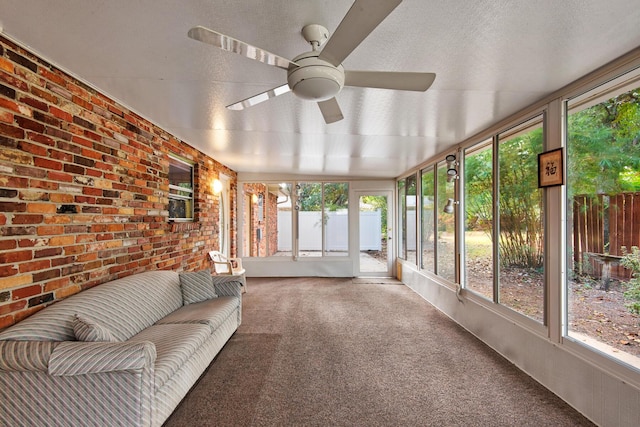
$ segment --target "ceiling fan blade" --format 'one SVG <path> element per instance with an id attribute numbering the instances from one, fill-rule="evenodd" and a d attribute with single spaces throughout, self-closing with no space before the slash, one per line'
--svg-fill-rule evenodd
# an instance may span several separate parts
<path id="1" fill-rule="evenodd" d="M 402 1 L 403 0 L 356 0 L 330 38 L 326 43 L 319 57 L 335 66 L 341 64 L 344 60 Z"/>
<path id="2" fill-rule="evenodd" d="M 345 86 L 369 87 L 376 88 L 415 91 L 426 91 L 432 84 L 436 76 L 434 73 L 409 72 L 392 72 L 370 71 L 345 71 Z"/>
<path id="3" fill-rule="evenodd" d="M 287 70 L 291 64 L 297 65 L 289 60 L 231 37 L 206 28 L 201 26 L 197 26 L 190 29 L 187 36 L 198 41 L 206 43 L 227 51 L 235 53 L 260 62 Z"/>
<path id="4" fill-rule="evenodd" d="M 238 102 L 226 106 L 226 108 L 233 110 L 243 110 L 250 107 L 268 100 L 277 96 L 281 95 L 290 91 L 288 84 L 284 84 L 284 85 L 274 88 L 256 95 L 250 97 Z"/>
<path id="5" fill-rule="evenodd" d="M 336 122 L 341 120 L 344 118 L 340 108 L 337 101 L 335 97 L 330 99 L 323 101 L 318 102 L 319 107 L 326 123 L 328 124 Z"/>

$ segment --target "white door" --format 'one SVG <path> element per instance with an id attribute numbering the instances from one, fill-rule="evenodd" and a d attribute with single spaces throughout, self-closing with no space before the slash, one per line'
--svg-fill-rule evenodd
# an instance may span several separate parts
<path id="1" fill-rule="evenodd" d="M 359 276 L 378 277 L 391 277 L 393 272 L 392 265 L 392 246 L 391 242 L 392 232 L 391 225 L 393 224 L 391 215 L 392 211 L 392 191 L 368 191 L 366 192 L 358 192 L 359 213 L 358 217 L 359 237 Z"/>
<path id="2" fill-rule="evenodd" d="M 230 201 L 230 189 L 229 178 L 221 173 L 219 178 L 222 185 L 221 191 L 219 195 L 219 251 L 228 258 L 230 255 L 230 222 L 231 218 Z"/>

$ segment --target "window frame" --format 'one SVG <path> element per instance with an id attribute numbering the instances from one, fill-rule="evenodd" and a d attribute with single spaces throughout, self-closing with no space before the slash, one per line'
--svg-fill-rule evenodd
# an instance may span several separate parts
<path id="1" fill-rule="evenodd" d="M 169 186 L 168 197 L 169 201 L 168 212 L 168 220 L 178 222 L 192 222 L 196 220 L 195 215 L 195 163 L 189 161 L 174 154 L 169 154 L 169 170 L 168 175 Z M 171 183 L 171 172 L 172 162 L 188 167 L 190 170 L 190 177 L 191 187 L 189 188 L 176 185 Z M 186 206 L 190 206 L 190 216 L 176 217 L 171 216 L 172 212 L 171 207 L 171 200 L 176 201 L 187 201 Z M 189 193 L 189 195 L 176 194 L 172 193 L 172 190 L 178 192 Z"/>

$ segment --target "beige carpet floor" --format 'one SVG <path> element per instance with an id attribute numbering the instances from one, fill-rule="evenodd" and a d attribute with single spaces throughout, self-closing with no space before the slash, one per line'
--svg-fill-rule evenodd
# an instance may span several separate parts
<path id="1" fill-rule="evenodd" d="M 243 299 L 243 324 L 166 423 L 166 427 L 186 426 L 591 426 L 590 422 L 565 403 L 463 329 L 403 285 L 389 281 L 313 278 L 248 279 L 248 290 Z"/>

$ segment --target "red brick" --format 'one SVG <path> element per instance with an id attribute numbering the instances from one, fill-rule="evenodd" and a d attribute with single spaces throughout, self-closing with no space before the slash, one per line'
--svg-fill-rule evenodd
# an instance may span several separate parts
<path id="1" fill-rule="evenodd" d="M 22 262 L 19 266 L 20 273 L 24 273 L 47 269 L 51 267 L 50 260 L 46 259 L 45 259 L 35 261 L 23 263 Z"/>
<path id="2" fill-rule="evenodd" d="M 4 266 L 0 266 L 0 277 L 5 277 L 12 276 L 18 273 L 18 271 L 15 267 L 14 265 L 2 265 Z"/>
<path id="3" fill-rule="evenodd" d="M 65 81 L 64 77 L 49 70 L 44 67 L 40 67 L 38 71 L 40 75 L 50 81 L 62 86 L 65 85 Z"/>
<path id="4" fill-rule="evenodd" d="M 51 160 L 46 158 L 36 157 L 34 159 L 34 164 L 35 166 L 53 170 L 62 170 L 62 163 L 60 162 Z"/>
<path id="5" fill-rule="evenodd" d="M 80 97 L 85 99 L 89 99 L 91 97 L 90 96 L 89 92 L 75 84 L 70 82 L 66 82 L 66 88 L 72 93 Z"/>
<path id="6" fill-rule="evenodd" d="M 52 270 L 47 270 L 41 271 L 37 273 L 33 273 L 33 280 L 34 282 L 38 282 L 59 277 L 60 277 L 60 269 L 50 269 Z"/>
<path id="7" fill-rule="evenodd" d="M 34 235 L 36 231 L 35 227 L 31 226 L 27 227 L 21 226 L 15 227 L 0 227 L 0 235 L 5 236 L 17 236 Z"/>
<path id="8" fill-rule="evenodd" d="M 3 111 L 0 111 L 0 121 L 11 124 L 14 120 L 14 115 L 8 111 Z"/>
<path id="9" fill-rule="evenodd" d="M 86 157 L 95 159 L 100 160 L 102 159 L 103 153 L 96 151 L 92 148 L 93 149 L 83 149 L 81 153 L 81 155 Z"/>
<path id="10" fill-rule="evenodd" d="M 15 240 L 9 240 L 3 239 L 5 240 L 0 240 L 0 250 L 8 250 L 15 249 L 17 246 L 17 241 Z"/>
<path id="11" fill-rule="evenodd" d="M 39 188 L 43 189 L 54 190 L 58 189 L 58 184 L 54 182 L 35 179 L 31 179 L 33 180 L 30 180 L 30 186 L 33 188 Z M 55 179 L 51 176 L 57 173 L 58 172 L 50 172 L 47 174 L 49 178 Z"/>
<path id="12" fill-rule="evenodd" d="M 25 134 L 24 130 L 19 127 L 17 127 L 2 123 L 0 123 L 0 134 L 13 138 L 20 139 L 24 139 Z"/>
<path id="13" fill-rule="evenodd" d="M 52 203 L 30 203 L 27 207 L 27 212 L 34 213 L 56 213 L 56 205 Z"/>
<path id="14" fill-rule="evenodd" d="M 32 130 L 36 132 L 40 132 L 41 133 L 45 131 L 45 128 L 44 124 L 38 122 L 24 117 L 17 116 L 15 119 L 17 124 L 22 128 Z"/>
<path id="15" fill-rule="evenodd" d="M 27 261 L 31 260 L 33 256 L 33 252 L 30 250 L 25 250 L 21 251 L 16 251 L 5 253 L 0 253 L 0 264 L 13 263 L 18 262 Z"/>
<path id="16" fill-rule="evenodd" d="M 36 96 L 47 101 L 52 104 L 57 104 L 58 102 L 59 101 L 57 97 L 50 93 L 35 86 L 31 86 L 31 93 Z M 50 106 L 49 109 L 50 111 Z"/>
<path id="17" fill-rule="evenodd" d="M 49 110 L 48 104 L 45 103 L 41 101 L 30 97 L 24 96 L 23 96 L 19 98 L 19 101 L 32 107 L 42 111 L 48 112 Z"/>
<path id="18" fill-rule="evenodd" d="M 68 122 L 72 122 L 73 118 L 73 116 L 69 113 L 56 107 L 52 106 L 50 106 L 49 112 L 54 116 L 60 119 Z"/>
<path id="19" fill-rule="evenodd" d="M 3 316 L 0 316 L 0 329 L 3 329 L 13 325 L 14 323 L 14 319 L 12 315 L 7 315 Z M 1 67 L 1 62 L 4 58 L 0 58 L 0 65 Z"/>
<path id="20" fill-rule="evenodd" d="M 13 62 L 12 62 L 5 58 L 1 57 L 0 58 L 0 69 L 6 71 L 10 73 L 14 73 L 14 67 Z"/>
<path id="21" fill-rule="evenodd" d="M 68 286 L 71 280 L 67 277 L 63 277 L 49 281 L 44 284 L 44 291 L 49 292 L 57 290 Z M 70 287 L 75 290 L 70 293 L 63 292 L 61 293 L 64 297 L 78 292 L 79 288 L 75 287 Z M 55 297 L 60 298 L 61 296 L 57 291 Z"/>
<path id="22" fill-rule="evenodd" d="M 75 201 L 73 195 L 61 193 L 53 193 L 51 194 L 50 195 L 50 201 L 54 203 L 63 204 L 71 204 Z"/>
<path id="23" fill-rule="evenodd" d="M 24 214 L 26 215 L 15 214 L 11 224 L 35 224 L 42 223 L 43 219 L 43 215 L 32 215 Z"/>
<path id="24" fill-rule="evenodd" d="M 5 305 L 0 305 L 0 315 L 2 315 L 16 311 L 22 309 L 26 306 L 26 301 L 20 301 L 22 302 L 17 302 Z"/>
<path id="25" fill-rule="evenodd" d="M 24 152 L 32 154 L 39 156 L 47 156 L 48 152 L 47 148 L 44 147 L 40 145 L 28 143 L 23 141 L 21 141 L 19 145 L 19 148 Z"/>
<path id="26" fill-rule="evenodd" d="M 87 176 L 98 177 L 102 176 L 102 172 L 100 170 L 94 169 L 87 169 L 85 173 Z"/>
<path id="27" fill-rule="evenodd" d="M 36 250 L 34 254 L 34 258 L 42 258 L 56 256 L 62 254 L 62 248 L 47 248 L 40 250 Z"/>
<path id="28" fill-rule="evenodd" d="M 8 110 L 22 114 L 25 114 L 25 107 L 22 107 L 17 103 L 8 99 L 2 98 L 0 98 L 0 108 Z"/>
<path id="29" fill-rule="evenodd" d="M 28 87 L 27 83 L 20 79 L 14 76 L 3 71 L 0 71 L 0 80 L 24 92 L 28 92 Z"/>
<path id="30" fill-rule="evenodd" d="M 102 196 L 102 189 L 98 188 L 88 187 L 84 187 L 83 190 L 83 194 L 88 195 L 98 196 Z"/>
<path id="31" fill-rule="evenodd" d="M 48 174 L 48 178 L 54 181 L 67 182 L 73 182 L 73 177 L 72 175 L 67 173 L 54 171 L 50 171 Z"/>
<path id="32" fill-rule="evenodd" d="M 21 203 L 15 202 L 0 202 L 0 211 L 5 212 L 25 212 L 27 209 L 27 204 L 25 203 L 19 202 Z"/>
<path id="33" fill-rule="evenodd" d="M 32 141 L 40 143 L 51 147 L 55 146 L 55 141 L 51 138 L 43 134 L 31 132 L 27 132 L 27 138 Z"/>
<path id="34" fill-rule="evenodd" d="M 120 109 L 112 105 L 109 105 L 108 108 L 109 111 L 121 117 L 124 117 L 124 112 Z"/>
<path id="35" fill-rule="evenodd" d="M 73 154 L 67 152 L 50 149 L 49 152 L 49 157 L 52 159 L 58 160 L 64 162 L 71 162 L 73 158 Z"/>
<path id="36" fill-rule="evenodd" d="M 41 226 L 37 227 L 37 234 L 41 236 L 47 236 L 63 234 L 64 232 L 64 227 L 59 225 L 48 225 L 44 226 Z"/>
<path id="37" fill-rule="evenodd" d="M 55 258 L 51 260 L 51 266 L 54 267 L 71 264 L 75 262 L 76 258 L 73 256 L 68 256 L 60 258 Z"/>

